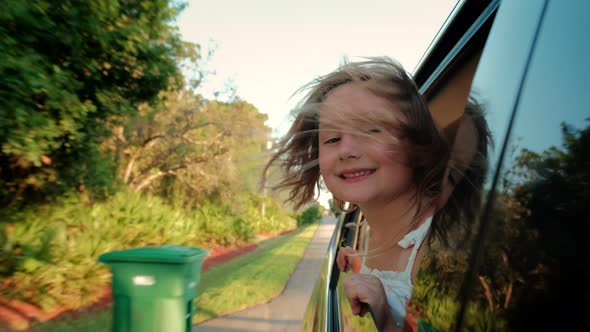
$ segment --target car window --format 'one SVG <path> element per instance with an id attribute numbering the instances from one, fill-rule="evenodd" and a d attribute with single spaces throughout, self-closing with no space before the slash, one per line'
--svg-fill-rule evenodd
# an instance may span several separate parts
<path id="1" fill-rule="evenodd" d="M 488 13 L 484 16 L 491 21 L 477 23 L 481 31 L 474 30 L 470 34 L 471 40 L 455 47 L 445 58 L 448 67 L 437 71 L 432 75 L 436 78 L 425 80 L 429 82 L 436 81 L 436 84 L 425 84 L 422 90 L 427 99 L 430 110 L 436 123 L 443 131 L 450 141 L 462 146 L 464 142 L 454 142 L 460 127 L 468 100 L 473 79 L 493 16 Z M 434 271 L 430 273 L 425 270 L 414 280 L 415 286 L 412 297 L 417 297 L 417 301 L 413 300 L 406 308 L 409 318 L 405 322 L 415 329 L 419 318 L 430 318 L 423 313 L 440 306 L 435 302 L 442 299 L 453 304 L 452 310 L 448 310 L 447 316 L 440 318 L 452 321 L 458 308 L 455 303 L 455 298 L 448 294 L 436 293 L 430 293 L 432 286 L 428 282 L 439 277 L 438 272 Z M 350 273 L 340 273 L 336 289 L 339 307 L 337 320 L 341 323 L 343 331 L 377 331 L 371 313 L 361 317 L 353 315 L 349 304 L 344 294 L 343 283 Z M 359 245 L 356 249 L 362 252 L 365 238 L 362 226 L 356 236 Z M 457 284 L 457 289 L 463 279 L 459 278 Z M 433 258 L 425 257 L 427 262 Z M 420 264 L 420 258 L 415 263 Z M 386 273 L 391 271 L 381 271 Z"/>
<path id="2" fill-rule="evenodd" d="M 488 40 L 481 55 L 470 93 L 482 108 L 495 143 L 490 155 L 490 164 L 479 221 L 475 220 L 467 243 L 460 249 L 431 250 L 426 259 L 428 268 L 422 271 L 415 287 L 411 307 L 418 323 L 431 325 L 440 330 L 465 330 L 484 331 L 507 330 L 562 330 L 579 326 L 579 321 L 590 292 L 586 285 L 590 272 L 585 236 L 590 230 L 585 206 L 590 202 L 590 155 L 590 115 L 585 104 L 585 90 L 589 83 L 590 66 L 586 60 L 590 55 L 590 47 L 583 34 L 587 29 L 584 14 L 590 9 L 588 4 L 563 3 L 556 1 L 529 3 L 505 0 L 501 5 Z M 460 315 L 460 327 L 455 321 Z"/>
<path id="3" fill-rule="evenodd" d="M 551 321 L 555 331 L 567 326 L 574 327 L 584 308 L 590 293 L 586 284 L 590 277 L 589 250 L 584 246 L 585 236 L 590 230 L 585 207 L 590 201 L 590 113 L 583 103 L 590 80 L 590 45 L 583 33 L 587 30 L 584 13 L 589 12 L 590 5 L 578 3 L 504 1 L 497 12 L 489 37 L 475 49 L 463 53 L 431 90 L 426 92 L 435 119 L 456 147 L 465 143 L 465 138 L 459 134 L 468 97 L 483 115 L 494 143 L 488 146 L 488 168 L 483 186 L 481 204 L 468 229 L 460 229 L 450 234 L 451 246 L 433 242 L 422 258 L 423 267 L 417 278 L 408 311 L 413 328 L 430 326 L 440 330 L 471 330 L 478 331 L 543 329 Z M 345 274 L 340 274 L 338 285 L 341 321 L 345 331 L 375 331 L 370 315 L 360 318 L 352 315 L 348 304 L 341 292 Z"/>
<path id="4" fill-rule="evenodd" d="M 506 3 L 506 11 L 519 18 L 539 11 L 541 19 L 533 39 L 535 43 L 529 54 L 523 80 L 516 89 L 515 117 L 508 141 L 504 142 L 505 153 L 498 170 L 498 179 L 495 185 L 495 202 L 488 213 L 491 225 L 470 297 L 463 326 L 477 319 L 468 313 L 477 307 L 488 312 L 487 320 L 480 316 L 477 323 L 498 330 L 565 330 L 578 326 L 589 297 L 587 282 L 590 275 L 590 262 L 585 238 L 590 228 L 586 207 L 590 199 L 590 113 L 586 102 L 587 88 L 590 84 L 590 66 L 587 60 L 590 56 L 590 45 L 584 31 L 588 30 L 586 15 L 590 9 L 588 2 L 571 2 L 549 1 L 544 6 L 540 3 L 529 8 L 515 1 Z M 489 101 L 490 118 L 496 114 L 501 117 L 500 104 L 492 101 L 502 99 L 503 92 L 493 87 L 499 75 L 509 75 L 503 63 L 486 62 L 486 66 L 479 69 L 473 86 Z M 514 51 L 498 49 L 493 55 L 496 61 L 514 59 Z M 518 26 L 523 27 L 523 20 L 511 17 Z"/>
<path id="5" fill-rule="evenodd" d="M 493 298 L 496 284 L 487 283 L 486 275 L 482 275 L 476 269 L 480 256 L 476 254 L 483 251 L 482 236 L 488 234 L 488 224 L 480 216 L 485 213 L 485 203 L 494 200 L 495 173 L 499 172 L 505 144 L 518 98 L 543 9 L 543 3 L 522 4 L 515 2 L 503 2 L 495 16 L 492 29 L 483 47 L 462 60 L 462 67 L 455 69 L 457 73 L 449 79 L 447 84 L 453 84 L 453 79 L 462 82 L 465 87 L 470 75 L 460 74 L 477 63 L 474 77 L 466 93 L 463 89 L 461 94 L 468 95 L 471 111 L 482 116 L 476 124 L 480 130 L 465 135 L 466 115 L 456 121 L 439 120 L 439 123 L 448 123 L 446 130 L 451 132 L 454 150 L 459 149 L 469 150 L 469 140 L 476 140 L 480 155 L 483 145 L 487 147 L 487 158 L 482 158 L 480 164 L 463 163 L 470 166 L 463 172 L 464 178 L 472 181 L 471 185 L 478 186 L 476 177 L 483 176 L 480 186 L 482 197 L 473 215 L 465 219 L 461 227 L 449 229 L 447 245 L 435 239 L 424 256 L 421 272 L 416 280 L 411 302 L 408 309 L 415 328 L 419 325 L 429 325 L 441 331 L 453 330 L 457 328 L 476 331 L 501 330 L 508 326 L 496 309 L 499 302 Z M 495 257 L 496 261 L 484 263 L 490 271 L 502 264 L 502 256 L 492 250 L 485 253 Z M 489 127 L 491 142 L 486 145 L 480 138 L 484 128 Z M 444 103 L 455 110 L 461 105 L 455 99 L 454 103 Z M 457 195 L 466 187 L 459 184 L 454 190 Z M 462 316 L 462 326 L 456 326 L 456 316 Z M 454 87 L 442 86 L 440 95 Z M 508 284 L 504 284 L 502 289 L 508 292 Z M 448 113 L 446 107 L 437 107 Z M 435 106 L 437 97 L 433 96 Z M 476 156 L 469 160 L 477 160 Z M 436 108 L 433 112 L 437 117 Z M 453 204 L 452 200 L 446 204 Z"/>

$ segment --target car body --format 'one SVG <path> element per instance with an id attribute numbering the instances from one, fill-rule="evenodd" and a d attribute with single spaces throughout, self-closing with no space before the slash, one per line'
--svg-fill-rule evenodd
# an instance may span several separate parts
<path id="1" fill-rule="evenodd" d="M 437 313 L 427 308 L 420 309 L 437 330 L 564 330 L 585 325 L 582 320 L 590 302 L 590 250 L 586 243 L 590 234 L 590 111 L 587 105 L 590 83 L 590 38 L 586 35 L 590 28 L 587 17 L 590 12 L 590 2 L 570 0 L 505 1 L 459 1 L 413 73 L 417 85 L 427 100 L 436 122 L 453 142 L 456 122 L 461 118 L 468 97 L 476 98 L 481 102 L 494 142 L 489 158 L 489 168 L 477 220 L 473 220 L 473 235 L 464 247 L 464 267 L 450 302 L 456 301 L 450 310 Z M 343 277 L 334 262 L 339 246 L 354 241 L 354 228 L 360 217 L 358 211 L 341 216 L 325 257 L 323 268 L 309 303 L 304 320 L 304 331 L 377 331 L 370 316 L 352 318 L 341 285 Z M 461 256 L 455 250 L 450 257 Z M 478 310 L 484 314 L 478 316 L 472 313 Z"/>

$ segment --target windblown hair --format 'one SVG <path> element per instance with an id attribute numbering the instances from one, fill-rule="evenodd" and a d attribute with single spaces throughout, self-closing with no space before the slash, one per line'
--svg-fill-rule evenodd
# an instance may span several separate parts
<path id="1" fill-rule="evenodd" d="M 404 141 L 402 148 L 408 164 L 413 170 L 412 182 L 416 193 L 414 202 L 419 212 L 426 199 L 433 199 L 440 194 L 442 181 L 450 153 L 447 141 L 435 125 L 427 106 L 410 76 L 398 63 L 388 58 L 371 58 L 366 61 L 345 64 L 333 72 L 318 78 L 299 90 L 310 90 L 296 110 L 296 117 L 289 131 L 277 145 L 277 149 L 266 166 L 265 171 L 272 165 L 280 166 L 284 176 L 282 181 L 274 189 L 289 189 L 288 201 L 293 202 L 296 208 L 315 199 L 315 190 L 320 188 L 319 149 L 318 135 L 319 127 L 319 115 L 322 103 L 330 92 L 342 85 L 355 83 L 365 87 L 375 95 L 381 97 L 398 106 L 403 116 L 403 120 L 395 120 L 395 113 L 389 119 L 364 119 L 360 116 L 343 112 L 341 117 L 327 120 L 321 119 L 340 130 L 350 130 L 362 136 L 359 123 L 378 125 L 392 134 L 392 142 Z M 392 112 L 396 112 L 397 108 L 392 107 Z"/>
<path id="2" fill-rule="evenodd" d="M 433 229 L 431 240 L 437 236 L 446 244 L 447 240 L 446 235 L 448 228 L 457 225 L 462 226 L 466 236 L 470 234 L 473 222 L 477 216 L 481 202 L 483 191 L 483 186 L 485 182 L 489 166 L 489 149 L 493 144 L 492 136 L 484 116 L 484 111 L 482 106 L 475 98 L 471 97 L 468 100 L 465 108 L 464 117 L 473 123 L 476 134 L 476 151 L 474 156 L 469 165 L 460 165 L 454 162 L 452 154 L 451 157 L 450 166 L 455 179 L 460 178 L 444 207 L 436 213 L 433 219 L 433 225 L 438 226 Z"/>

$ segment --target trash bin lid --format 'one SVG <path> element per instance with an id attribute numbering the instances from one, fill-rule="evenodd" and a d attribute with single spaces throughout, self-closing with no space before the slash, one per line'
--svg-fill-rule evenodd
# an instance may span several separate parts
<path id="1" fill-rule="evenodd" d="M 109 252 L 101 255 L 98 260 L 103 263 L 122 262 L 143 262 L 158 263 L 181 264 L 194 262 L 203 259 L 209 253 L 205 250 L 200 248 L 176 245 L 164 245 L 162 246 L 150 246 L 117 251 Z"/>

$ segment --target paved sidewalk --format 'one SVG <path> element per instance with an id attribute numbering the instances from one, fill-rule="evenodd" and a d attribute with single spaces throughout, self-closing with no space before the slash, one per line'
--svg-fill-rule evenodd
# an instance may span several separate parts
<path id="1" fill-rule="evenodd" d="M 239 312 L 214 319 L 193 327 L 193 331 L 204 332 L 265 331 L 301 331 L 304 313 L 312 291 L 320 272 L 325 254 L 337 220 L 332 217 L 325 217 L 310 242 L 302 258 L 284 289 L 283 293 L 266 304 L 259 305 Z"/>

